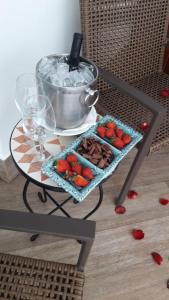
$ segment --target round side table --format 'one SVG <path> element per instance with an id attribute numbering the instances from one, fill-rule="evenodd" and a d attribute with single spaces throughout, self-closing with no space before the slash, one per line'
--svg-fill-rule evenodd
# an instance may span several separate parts
<path id="1" fill-rule="evenodd" d="M 65 216 L 71 218 L 71 216 L 64 207 L 68 201 L 72 201 L 74 205 L 79 203 L 74 197 L 70 195 L 64 200 L 60 203 L 55 199 L 51 195 L 49 192 L 52 191 L 59 193 L 67 193 L 65 190 L 57 186 L 56 183 L 46 176 L 41 173 L 41 167 L 43 162 L 37 160 L 36 151 L 34 146 L 34 142 L 26 136 L 25 137 L 22 125 L 22 120 L 16 124 L 13 130 L 10 139 L 10 151 L 14 162 L 19 171 L 26 179 L 26 181 L 23 190 L 23 200 L 26 207 L 30 213 L 35 213 L 29 203 L 27 195 L 29 184 L 32 183 L 40 187 L 42 191 L 38 192 L 38 196 L 41 202 L 44 203 L 47 201 L 51 201 L 55 206 L 48 214 L 50 215 L 54 213 L 58 210 L 62 211 Z M 46 150 L 46 156 L 48 157 L 52 155 L 55 155 L 61 151 L 70 143 L 76 138 L 74 137 L 70 137 L 52 136 L 46 140 L 44 145 Z M 96 205 L 83 219 L 89 218 L 100 206 L 103 199 L 103 191 L 102 184 L 99 184 L 99 197 L 98 201 Z M 34 234 L 31 238 L 31 241 L 34 241 L 38 236 L 38 234 Z"/>

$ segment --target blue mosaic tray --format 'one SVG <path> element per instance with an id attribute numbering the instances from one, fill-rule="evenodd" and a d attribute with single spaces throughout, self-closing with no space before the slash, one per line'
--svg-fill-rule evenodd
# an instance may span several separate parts
<path id="1" fill-rule="evenodd" d="M 130 127 L 126 125 L 120 121 L 112 117 L 107 115 L 100 120 L 97 124 L 91 127 L 88 131 L 83 134 L 72 143 L 63 151 L 57 155 L 50 158 L 42 164 L 42 173 L 46 175 L 56 182 L 58 186 L 62 187 L 65 191 L 72 195 L 76 200 L 80 202 L 84 200 L 91 191 L 101 182 L 107 177 L 113 173 L 117 166 L 120 162 L 137 143 L 141 140 L 143 136 Z M 89 167 L 93 170 L 94 177 L 87 186 L 83 188 L 79 188 L 71 182 L 67 180 L 60 174 L 56 173 L 53 165 L 56 160 L 60 159 L 64 159 L 70 152 L 76 155 L 80 163 L 85 167 Z M 100 143 L 109 145 L 112 151 L 113 156 L 114 156 L 113 160 L 108 167 L 102 169 L 98 167 L 93 164 L 88 160 L 76 152 L 77 147 L 81 143 L 82 139 L 88 137 L 92 137 L 99 141 Z M 97 135 L 97 129 L 98 125 L 106 123 L 108 120 L 112 121 L 127 134 L 129 134 L 132 138 L 131 143 L 125 146 L 122 150 L 118 150 L 105 140 L 101 138 Z"/>

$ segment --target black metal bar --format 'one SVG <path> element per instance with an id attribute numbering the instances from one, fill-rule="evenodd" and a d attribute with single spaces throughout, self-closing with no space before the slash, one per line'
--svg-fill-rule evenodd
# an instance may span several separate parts
<path id="1" fill-rule="evenodd" d="M 88 219 L 91 215 L 95 213 L 96 211 L 100 206 L 103 200 L 103 189 L 101 184 L 99 184 L 98 188 L 99 186 L 99 200 L 97 204 L 94 209 L 90 212 L 83 218 L 84 220 Z"/>
<path id="2" fill-rule="evenodd" d="M 62 212 L 62 213 L 68 217 L 68 218 L 72 218 L 71 217 L 62 207 L 50 194 L 46 191 L 46 194 L 52 201 Z"/>
<path id="3" fill-rule="evenodd" d="M 47 198 L 44 186 L 43 188 L 43 194 L 40 192 L 38 192 L 38 196 L 40 200 L 42 203 L 46 203 L 47 202 Z"/>
<path id="4" fill-rule="evenodd" d="M 124 184 L 122 188 L 119 196 L 116 200 L 116 204 L 121 204 L 124 202 L 125 198 L 138 171 L 145 157 L 148 153 L 152 142 L 155 135 L 165 114 L 166 114 L 166 109 L 158 103 L 152 98 L 143 92 L 118 78 L 111 73 L 100 68 L 99 71 L 101 76 L 105 81 L 125 94 L 133 98 L 133 100 L 138 102 L 144 106 L 148 109 L 153 113 L 153 117 L 151 121 L 150 127 L 147 133 L 144 137 L 143 141 L 139 147 L 138 152 L 130 169 Z"/>
<path id="5" fill-rule="evenodd" d="M 122 204 L 124 201 L 127 194 L 136 175 L 145 157 L 148 153 L 154 136 L 159 126 L 161 117 L 159 114 L 158 116 L 154 116 L 151 122 L 149 130 L 145 136 L 142 143 L 140 145 L 138 151 L 130 169 L 124 184 L 121 190 L 119 197 L 115 201 L 117 205 Z"/>
<path id="6" fill-rule="evenodd" d="M 100 206 L 103 200 L 103 191 L 102 184 L 101 184 L 97 187 L 99 187 L 99 200 L 95 207 L 84 217 L 83 216 L 83 220 L 85 220 L 95 213 L 98 209 Z M 66 199 L 60 204 L 56 204 L 57 206 L 57 207 L 53 209 L 53 210 L 48 213 L 48 215 L 52 215 L 53 213 L 59 209 L 61 209 L 61 207 L 69 201 L 72 197 L 73 196 L 71 196 Z M 39 234 L 35 233 L 37 234 L 33 234 L 30 239 L 31 241 L 35 241 L 39 236 Z M 48 192 L 46 192 L 47 196 L 50 195 L 50 196 L 53 200 L 54 203 L 57 201 L 54 199 L 53 198 Z M 69 218 L 71 218 L 71 216 L 64 210 L 65 213 L 64 214 Z M 79 243 L 81 243 L 81 240 L 78 240 Z M 79 203 L 78 200 L 77 203 Z"/>
<path id="7" fill-rule="evenodd" d="M 24 186 L 23 193 L 23 200 L 25 205 L 29 212 L 34 213 L 34 212 L 30 206 L 27 200 L 27 190 L 30 182 L 29 179 L 27 179 Z"/>
<path id="8" fill-rule="evenodd" d="M 60 207 L 67 203 L 72 197 L 71 195 L 70 197 L 69 197 L 66 199 L 59 205 L 48 213 L 48 215 L 52 215 L 53 213 L 59 209 L 60 209 Z M 33 234 L 30 238 L 31 243 L 32 242 L 36 240 L 39 236 L 39 234 L 35 233 L 37 234 Z M 48 194 L 44 188 L 44 191 L 46 199 L 47 199 L 47 194 Z M 50 195 L 53 200 L 55 201 L 51 195 Z"/>
<path id="9" fill-rule="evenodd" d="M 47 192 L 45 188 L 44 187 L 43 192 L 47 200 L 47 196 L 56 206 L 56 208 L 55 208 L 49 212 L 48 211 L 48 215 L 52 215 L 55 212 L 60 209 L 63 213 L 63 214 L 69 218 L 71 218 L 71 216 L 66 210 L 61 207 L 66 204 L 74 196 L 70 196 L 66 199 L 60 204 Z M 99 200 L 95 207 L 82 219 L 85 220 L 95 213 L 96 211 L 100 206 L 102 202 L 103 198 L 103 189 L 101 184 L 97 187 L 99 187 Z M 23 198 L 25 205 L 30 212 L 33 213 L 34 213 L 32 209 L 28 203 L 27 198 L 27 191 L 29 183 L 30 183 L 29 180 L 27 180 L 24 187 L 23 194 Z M 30 237 L 30 241 L 34 241 L 39 237 L 39 233 L 35 233 Z M 80 240 L 79 240 L 80 242 L 82 241 Z M 79 203 L 78 201 L 77 203 Z"/>
<path id="10" fill-rule="evenodd" d="M 60 206 L 61 207 L 67 203 L 72 197 L 71 195 L 70 197 L 69 197 L 66 199 L 60 204 L 58 206 L 48 213 L 48 215 L 50 215 L 57 211 L 59 208 L 60 210 Z"/>

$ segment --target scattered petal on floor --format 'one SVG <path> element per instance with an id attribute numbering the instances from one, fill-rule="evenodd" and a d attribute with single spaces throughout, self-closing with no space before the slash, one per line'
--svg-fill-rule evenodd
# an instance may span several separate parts
<path id="1" fill-rule="evenodd" d="M 115 212 L 118 214 L 124 214 L 126 212 L 126 208 L 124 206 L 120 205 L 119 205 L 115 207 Z"/>
<path id="2" fill-rule="evenodd" d="M 144 232 L 140 229 L 133 229 L 132 232 L 133 238 L 137 240 L 140 240 L 144 238 Z"/>
<path id="3" fill-rule="evenodd" d="M 161 265 L 163 261 L 163 259 L 160 254 L 156 252 L 152 252 L 151 254 L 153 259 L 154 260 L 156 264 Z"/>
<path id="4" fill-rule="evenodd" d="M 133 200 L 137 198 L 138 194 L 136 191 L 132 190 L 128 192 L 128 198 Z"/>
<path id="5" fill-rule="evenodd" d="M 161 205 L 165 205 L 169 204 L 169 200 L 165 198 L 160 198 L 159 201 Z"/>
<path id="6" fill-rule="evenodd" d="M 163 88 L 165 89 L 162 89 L 160 93 L 161 97 L 165 97 L 164 98 L 169 96 L 169 90 L 167 88 Z"/>
<path id="7" fill-rule="evenodd" d="M 144 132 L 150 127 L 149 123 L 148 123 L 145 121 L 140 124 L 140 129 Z"/>

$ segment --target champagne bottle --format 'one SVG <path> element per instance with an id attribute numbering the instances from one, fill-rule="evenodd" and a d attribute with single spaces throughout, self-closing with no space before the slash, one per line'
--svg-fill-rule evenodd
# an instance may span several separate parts
<path id="1" fill-rule="evenodd" d="M 70 54 L 68 58 L 68 62 L 67 62 L 69 66 L 69 72 L 78 69 L 79 64 L 80 60 L 80 53 L 83 37 L 83 35 L 79 33 L 74 33 L 73 40 L 71 48 L 71 50 Z"/>

